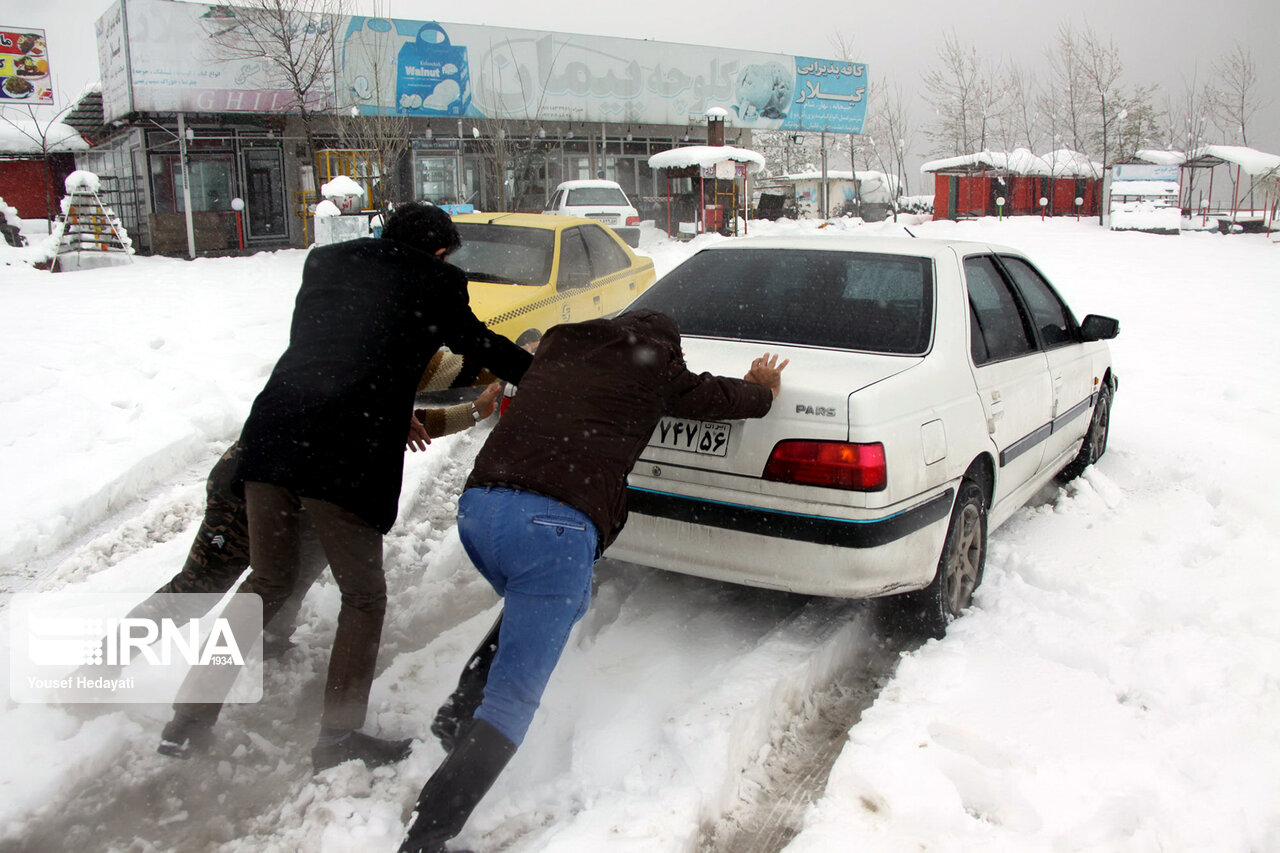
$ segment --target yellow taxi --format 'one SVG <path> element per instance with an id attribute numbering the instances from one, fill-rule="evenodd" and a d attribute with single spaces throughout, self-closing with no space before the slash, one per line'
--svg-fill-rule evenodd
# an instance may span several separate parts
<path id="1" fill-rule="evenodd" d="M 449 256 L 449 262 L 465 270 L 469 281 L 470 304 L 475 314 L 492 329 L 520 344 L 536 339 L 551 326 L 618 314 L 656 281 L 653 260 L 636 255 L 611 229 L 587 218 L 515 213 L 468 213 L 453 216 L 462 239 L 462 247 Z"/>

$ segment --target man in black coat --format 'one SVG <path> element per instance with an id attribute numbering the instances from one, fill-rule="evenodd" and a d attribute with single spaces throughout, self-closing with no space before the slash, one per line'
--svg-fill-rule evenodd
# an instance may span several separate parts
<path id="1" fill-rule="evenodd" d="M 304 509 L 320 540 L 343 598 L 326 683 L 320 736 L 311 757 L 317 771 L 353 758 L 374 766 L 407 757 L 409 740 L 383 740 L 362 733 L 386 604 L 386 587 L 382 567 L 382 538 L 396 519 L 406 435 L 418 382 L 432 356 L 443 345 L 510 382 L 520 381 L 531 354 L 487 329 L 470 309 L 465 274 L 444 260 L 461 242 L 455 225 L 439 207 L 415 203 L 398 207 L 387 220 L 381 238 L 358 239 L 315 249 L 307 257 L 293 315 L 289 344 L 254 403 L 240 438 L 241 458 L 232 485 L 246 497 L 252 572 L 239 591 L 259 594 L 267 623 L 290 596 L 299 571 L 299 523 Z M 180 702 L 162 736 L 162 748 L 171 755 L 208 744 L 221 704 Z"/>

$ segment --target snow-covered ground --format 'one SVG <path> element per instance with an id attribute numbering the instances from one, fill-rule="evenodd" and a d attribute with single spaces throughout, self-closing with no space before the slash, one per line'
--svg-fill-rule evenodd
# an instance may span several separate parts
<path id="1" fill-rule="evenodd" d="M 916 235 L 1000 241 L 1030 252 L 1080 315 L 1092 312 L 1120 317 L 1123 333 L 1111 343 L 1120 380 L 1107 456 L 1074 484 L 1046 491 L 992 535 L 986 575 L 973 609 L 940 641 L 905 647 L 882 631 L 870 606 L 745 589 L 602 561 L 592 608 L 574 634 L 524 746 L 458 839 L 479 851 L 746 850 L 752 825 L 783 825 L 751 849 L 904 851 L 1280 851 L 1280 418 L 1280 335 L 1280 248 L 1259 235 L 1113 233 L 1071 218 L 912 224 Z M 147 594 L 179 569 L 202 509 L 204 476 L 242 421 L 283 345 L 304 252 L 285 251 L 240 259 L 139 259 L 129 267 L 54 275 L 11 264 L 0 244 L 0 473 L 0 591 L 77 589 Z M 213 756 L 180 763 L 153 752 L 167 708 L 0 704 L 0 846 L 31 850 L 394 851 L 416 792 L 443 755 L 426 728 L 464 659 L 497 613 L 497 601 L 462 555 L 452 520 L 457 494 L 487 425 L 408 456 L 399 523 L 385 541 L 391 602 L 367 730 L 422 739 L 404 764 L 371 772 L 351 763 L 312 777 L 308 763 L 338 592 L 326 578 L 307 597 L 296 649 L 268 672 L 264 702 L 226 709 Z M 648 237 L 642 247 L 664 273 L 714 236 L 683 244 Z M 812 233 L 817 223 L 753 223 L 753 233 Z M 899 226 L 833 224 L 823 234 L 895 232 Z M 825 719 L 837 738 L 812 748 Z M 8 628 L 0 623 L 0 659 L 8 666 Z"/>

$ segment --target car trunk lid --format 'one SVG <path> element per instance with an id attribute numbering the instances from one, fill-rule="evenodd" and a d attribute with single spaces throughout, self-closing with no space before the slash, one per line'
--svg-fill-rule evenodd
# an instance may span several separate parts
<path id="1" fill-rule="evenodd" d="M 640 460 L 664 466 L 663 479 L 700 481 L 699 471 L 759 478 L 777 441 L 796 438 L 845 441 L 849 434 L 848 395 L 919 364 L 921 357 L 887 355 L 785 345 L 686 337 L 682 343 L 690 370 L 735 377 L 744 376 L 753 359 L 768 351 L 791 361 L 782 373 L 782 389 L 766 418 L 741 421 L 716 421 L 706 424 L 688 419 L 665 419 L 659 423 Z"/>

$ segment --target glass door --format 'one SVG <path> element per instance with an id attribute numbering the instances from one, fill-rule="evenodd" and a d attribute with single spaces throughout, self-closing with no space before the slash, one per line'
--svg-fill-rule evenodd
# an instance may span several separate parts
<path id="1" fill-rule="evenodd" d="M 279 149 L 271 148 L 251 149 L 242 151 L 245 190 L 244 227 L 247 240 L 277 240 L 287 238 L 286 200 L 282 156 Z"/>

